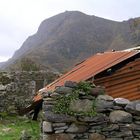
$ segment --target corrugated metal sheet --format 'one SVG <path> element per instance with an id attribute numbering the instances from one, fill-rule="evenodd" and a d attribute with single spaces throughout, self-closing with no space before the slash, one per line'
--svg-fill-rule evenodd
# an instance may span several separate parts
<path id="1" fill-rule="evenodd" d="M 135 100 L 140 99 L 140 59 L 136 59 L 135 61 L 129 63 L 125 66 L 118 70 L 113 74 L 109 76 L 101 78 L 95 80 L 95 84 L 103 86 L 105 86 L 106 90 L 107 93 L 115 98 L 117 97 L 121 97 L 126 98 L 130 100 Z"/>
<path id="2" fill-rule="evenodd" d="M 48 90 L 54 90 L 56 86 L 60 86 L 64 85 L 65 81 L 69 81 L 69 80 L 78 82 L 80 81 L 87 80 L 92 77 L 101 72 L 117 64 L 118 64 L 123 61 L 139 53 L 138 51 L 117 51 L 115 52 L 111 52 L 99 53 L 87 59 L 73 68 L 72 70 L 62 76 L 52 83 L 46 86 L 45 88 Z"/>

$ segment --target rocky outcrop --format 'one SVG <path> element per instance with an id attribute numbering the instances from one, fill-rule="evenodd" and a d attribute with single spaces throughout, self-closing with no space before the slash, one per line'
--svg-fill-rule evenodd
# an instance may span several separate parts
<path id="1" fill-rule="evenodd" d="M 140 119 L 139 112 L 140 114 L 139 105 L 139 101 L 130 102 L 129 100 L 121 98 L 114 99 L 107 95 L 100 95 L 100 92 L 98 92 L 98 96 L 92 92 L 87 93 L 79 89 L 75 91 L 75 84 L 68 84 L 68 81 L 65 87 L 60 87 L 53 92 L 46 93 L 44 97 L 43 110 L 43 117 L 41 130 L 42 134 L 42 140 L 140 140 Z M 60 110 L 55 108 L 59 103 L 60 107 L 61 105 Z M 63 104 L 65 100 L 67 104 L 65 109 Z M 79 91 L 78 96 L 73 95 L 73 93 L 77 94 Z M 91 101 L 93 107 L 91 110 Z M 89 89 L 93 92 L 94 90 Z M 53 101 L 54 102 L 50 102 L 50 100 Z M 72 96 L 69 95 L 72 94 Z"/>

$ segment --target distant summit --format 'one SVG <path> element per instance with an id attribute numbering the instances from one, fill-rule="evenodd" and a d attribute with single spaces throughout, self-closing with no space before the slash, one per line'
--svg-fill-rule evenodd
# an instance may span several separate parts
<path id="1" fill-rule="evenodd" d="M 80 12 L 76 11 L 67 11 L 47 19 L 42 22 L 39 27 L 37 33 L 27 38 L 19 50 L 17 50 L 11 59 L 7 62 L 2 65 L 3 68 L 12 69 L 20 69 L 20 64 L 24 58 L 30 60 L 38 65 L 40 65 L 42 69 L 49 69 L 55 71 L 63 72 L 67 70 L 77 63 L 94 54 L 98 52 L 102 52 L 113 49 L 118 50 L 128 49 L 129 48 L 134 47 L 140 44 L 140 18 L 131 19 L 127 21 L 119 22 L 113 21 L 98 17 L 94 16 L 90 16 Z"/>

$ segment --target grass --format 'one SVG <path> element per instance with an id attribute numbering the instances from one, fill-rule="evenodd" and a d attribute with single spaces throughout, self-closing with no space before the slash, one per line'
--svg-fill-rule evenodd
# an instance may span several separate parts
<path id="1" fill-rule="evenodd" d="M 31 137 L 31 139 L 29 140 L 39 140 L 40 135 L 39 137 L 40 131 L 39 122 L 30 120 L 26 118 L 17 116 L 3 116 L 5 117 L 0 117 L 0 140 L 20 140 L 21 134 L 22 131 L 26 131 Z"/>

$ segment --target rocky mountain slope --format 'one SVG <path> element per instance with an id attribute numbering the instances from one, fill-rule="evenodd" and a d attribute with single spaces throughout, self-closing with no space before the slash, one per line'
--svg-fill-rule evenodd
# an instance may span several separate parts
<path id="1" fill-rule="evenodd" d="M 56 71 L 63 72 L 67 70 L 82 60 L 98 52 L 102 52 L 113 49 L 118 50 L 126 49 L 128 48 L 137 46 L 140 42 L 140 18 L 131 19 L 127 21 L 119 22 L 109 20 L 101 18 L 94 16 L 90 16 L 80 12 L 76 11 L 67 11 L 57 15 L 43 21 L 39 27 L 37 33 L 27 38 L 27 40 L 23 44 L 19 50 L 18 49 L 10 60 L 3 64 L 3 68 L 19 69 L 21 60 L 26 59 L 31 60 L 35 63 L 40 64 L 41 68 L 54 70 Z"/>

